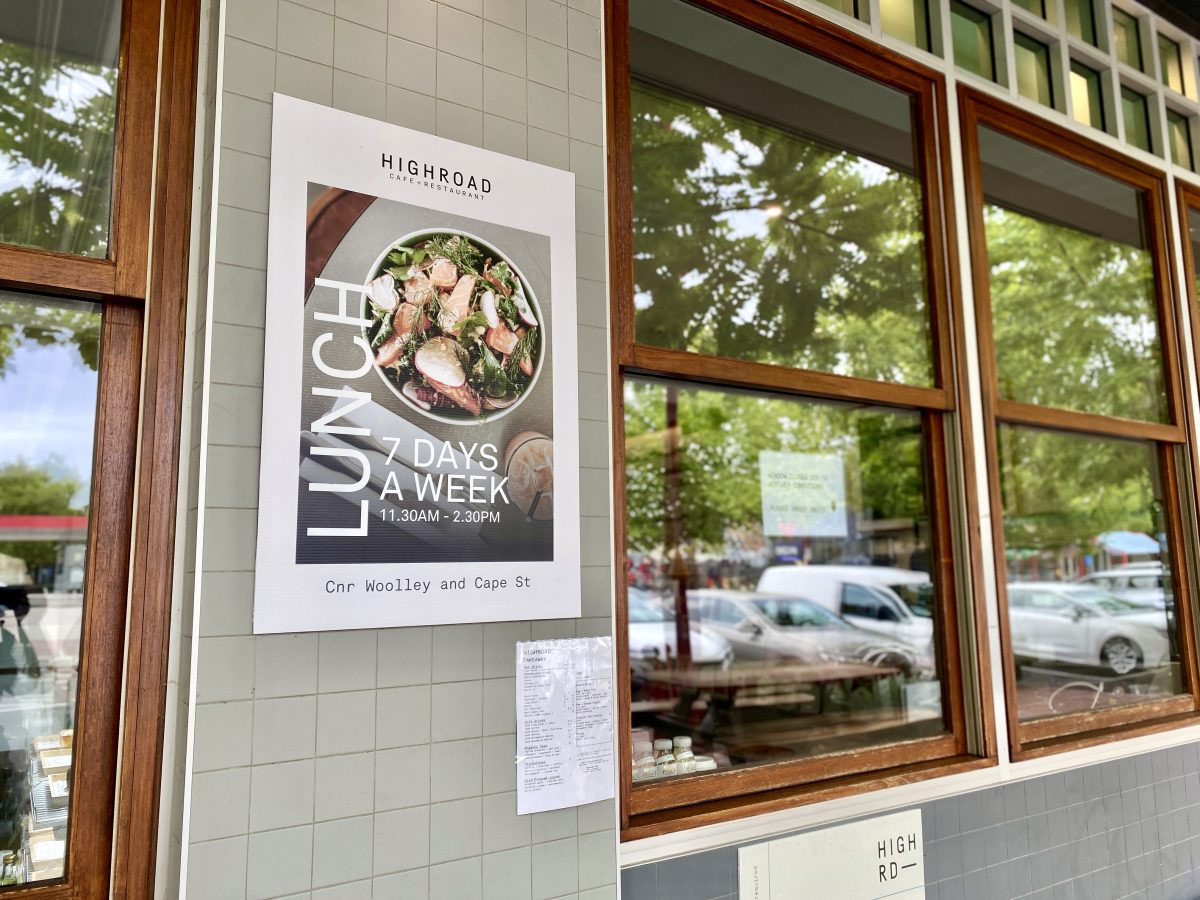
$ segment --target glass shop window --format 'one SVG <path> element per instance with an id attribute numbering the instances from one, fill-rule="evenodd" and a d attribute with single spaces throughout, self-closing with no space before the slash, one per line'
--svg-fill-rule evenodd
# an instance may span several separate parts
<path id="1" fill-rule="evenodd" d="M 951 0 L 950 9 L 954 60 L 957 65 L 989 80 L 995 80 L 992 16 L 958 0 Z"/>
<path id="2" fill-rule="evenodd" d="M 1173 110 L 1167 109 L 1167 123 L 1168 139 L 1171 155 L 1171 161 L 1177 165 L 1190 169 L 1194 169 L 1194 158 L 1191 131 L 1191 123 L 1189 118 Z"/>
<path id="3" fill-rule="evenodd" d="M 97 0 L 89 5 L 30 2 L 7 3 L 0 19 L 0 112 L 5 126 L 0 131 L 0 242 L 92 257 L 105 257 L 108 252 L 114 166 L 118 54 L 120 45 L 122 4 L 113 0 Z"/>
<path id="4" fill-rule="evenodd" d="M 953 636 L 953 581 L 937 574 L 953 566 L 945 503 L 938 491 L 945 467 L 943 417 L 951 401 L 933 324 L 945 286 L 931 265 L 931 207 L 929 170 L 934 134 L 924 132 L 921 93 L 897 87 L 897 65 L 870 55 L 823 58 L 674 0 L 631 3 L 631 292 L 623 308 L 632 318 L 631 340 L 622 358 L 624 545 L 631 814 L 679 807 L 674 793 L 684 778 L 708 799 L 842 775 L 868 773 L 895 763 L 943 759 L 956 753 Z"/>
<path id="5" fill-rule="evenodd" d="M 1183 57 L 1179 43 L 1160 33 L 1158 40 L 1161 82 L 1175 93 L 1183 94 L 1187 93 L 1185 81 Z"/>
<path id="6" fill-rule="evenodd" d="M 1113 38 L 1117 57 L 1122 63 L 1140 71 L 1144 70 L 1140 36 L 1139 20 L 1135 17 L 1114 6 L 1112 10 L 1113 22 Z"/>
<path id="7" fill-rule="evenodd" d="M 1072 61 L 1070 67 L 1070 83 L 1073 115 L 1077 122 L 1102 130 L 1106 130 L 1102 82 L 1100 73 L 1076 61 Z"/>
<path id="8" fill-rule="evenodd" d="M 1103 174 L 1066 156 L 986 126 L 979 128 L 979 161 L 984 199 L 982 222 L 986 245 L 986 290 L 993 359 L 991 387 L 998 491 L 992 503 L 1003 524 L 997 563 L 1006 604 L 1004 638 L 1013 677 L 1007 702 L 1016 712 L 1015 746 L 1123 725 L 1191 707 L 1181 648 L 1185 623 L 1178 598 L 1181 560 L 1180 503 L 1175 473 L 1186 452 L 1167 348 L 1177 339 L 1160 314 L 1158 277 L 1162 264 L 1151 243 L 1147 177 Z"/>
<path id="9" fill-rule="evenodd" d="M 1017 31 L 1014 35 L 1014 49 L 1018 91 L 1022 96 L 1049 107 L 1054 107 L 1055 101 L 1050 65 L 1050 51 L 1049 46 Z"/>
<path id="10" fill-rule="evenodd" d="M 1092 0 L 1064 0 L 1064 6 L 1067 30 L 1071 35 L 1093 45 L 1097 43 L 1095 16 Z"/>
<path id="11" fill-rule="evenodd" d="M 925 50 L 929 50 L 931 45 L 929 15 L 927 0 L 880 0 L 881 27 L 884 32 Z"/>
<path id="12" fill-rule="evenodd" d="M 64 869 L 73 767 L 73 749 L 82 620 L 86 603 L 85 566 L 88 534 L 93 432 L 96 416 L 101 315 L 99 305 L 0 291 L 0 404 L 4 425 L 0 430 L 0 856 L 3 860 L 0 884 L 17 884 L 61 877 Z"/>
<path id="13" fill-rule="evenodd" d="M 1154 147 L 1151 129 L 1149 102 L 1146 96 L 1125 86 L 1121 88 L 1121 102 L 1126 142 L 1147 152 L 1154 152 Z"/>

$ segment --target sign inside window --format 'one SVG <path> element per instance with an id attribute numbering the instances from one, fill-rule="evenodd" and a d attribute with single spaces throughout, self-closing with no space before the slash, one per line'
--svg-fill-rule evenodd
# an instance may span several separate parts
<path id="1" fill-rule="evenodd" d="M 760 451 L 759 458 L 762 504 L 763 534 L 771 536 L 845 537 L 847 533 L 845 466 L 841 454 L 801 453 Z"/>

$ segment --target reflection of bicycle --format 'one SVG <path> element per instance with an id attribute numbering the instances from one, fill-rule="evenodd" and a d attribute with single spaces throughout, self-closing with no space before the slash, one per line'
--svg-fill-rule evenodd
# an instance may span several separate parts
<path id="1" fill-rule="evenodd" d="M 1065 684 L 1056 689 L 1050 696 L 1047 702 L 1051 712 L 1055 714 L 1080 709 L 1077 705 L 1065 702 L 1059 706 L 1055 703 L 1063 693 L 1069 691 L 1089 691 L 1093 693 L 1089 708 L 1094 710 L 1108 687 L 1108 682 L 1073 681 Z M 1142 686 L 1137 684 L 1120 684 L 1111 693 L 1115 695 L 1122 694 L 1142 695 Z"/>

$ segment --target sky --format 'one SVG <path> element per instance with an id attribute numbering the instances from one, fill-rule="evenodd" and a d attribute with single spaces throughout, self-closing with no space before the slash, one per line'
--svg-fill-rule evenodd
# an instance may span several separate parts
<path id="1" fill-rule="evenodd" d="M 83 482 L 82 502 L 86 503 L 86 485 L 90 482 L 97 385 L 97 374 L 83 364 L 75 347 L 56 345 L 43 347 L 28 342 L 18 347 L 7 363 L 0 379 L 0 466 L 22 459 L 37 465 L 58 456 L 58 469 L 66 468 Z"/>

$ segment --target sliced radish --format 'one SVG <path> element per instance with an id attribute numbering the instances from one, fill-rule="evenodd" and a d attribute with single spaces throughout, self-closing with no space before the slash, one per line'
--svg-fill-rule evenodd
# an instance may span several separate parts
<path id="1" fill-rule="evenodd" d="M 496 328 L 499 324 L 499 318 L 495 294 L 489 290 L 482 294 L 480 306 L 490 328 Z"/>
<path id="2" fill-rule="evenodd" d="M 530 306 L 522 291 L 519 289 L 512 294 L 511 298 L 518 311 L 520 317 L 525 324 L 531 327 L 537 327 L 538 322 L 532 311 Z"/>
<path id="3" fill-rule="evenodd" d="M 399 300 L 395 285 L 395 279 L 390 273 L 386 273 L 370 281 L 367 286 L 367 294 L 370 299 L 377 307 L 389 312 L 395 308 Z"/>

